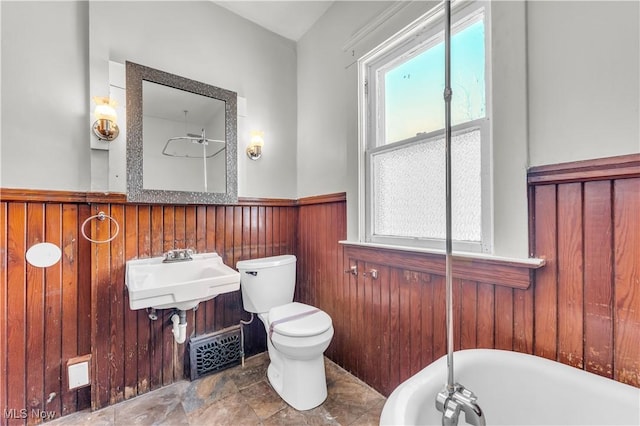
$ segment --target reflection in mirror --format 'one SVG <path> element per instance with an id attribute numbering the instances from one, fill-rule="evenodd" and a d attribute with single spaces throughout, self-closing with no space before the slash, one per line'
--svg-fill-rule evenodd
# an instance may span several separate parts
<path id="1" fill-rule="evenodd" d="M 168 203 L 233 203 L 237 201 L 236 138 L 236 110 L 237 94 L 230 91 L 136 64 L 127 61 L 127 192 L 129 201 Z"/>
<path id="2" fill-rule="evenodd" d="M 148 81 L 143 81 L 143 189 L 184 191 L 225 192 L 226 181 L 225 146 L 225 103 L 220 100 L 172 88 Z M 180 178 L 176 179 L 171 170 L 181 170 Z"/>

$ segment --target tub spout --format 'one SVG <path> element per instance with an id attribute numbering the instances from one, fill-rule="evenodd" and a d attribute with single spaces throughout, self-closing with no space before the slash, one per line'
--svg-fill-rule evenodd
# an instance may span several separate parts
<path id="1" fill-rule="evenodd" d="M 466 389 L 460 384 L 456 384 L 453 392 L 451 392 L 445 387 L 438 395 L 436 399 L 436 406 L 438 410 L 443 413 L 442 422 L 442 426 L 452 426 L 457 425 L 460 412 L 464 412 L 466 423 L 478 426 L 486 426 L 486 420 L 481 408 L 477 403 L 477 397 L 470 391 Z"/>

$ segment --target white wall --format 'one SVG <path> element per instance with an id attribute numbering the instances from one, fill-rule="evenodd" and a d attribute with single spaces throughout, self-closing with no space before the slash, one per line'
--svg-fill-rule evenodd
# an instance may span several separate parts
<path id="1" fill-rule="evenodd" d="M 348 61 L 349 54 L 343 51 L 343 47 L 356 31 L 388 6 L 390 2 L 336 2 L 317 23 L 298 43 L 298 193 L 300 197 L 346 191 L 357 176 L 357 152 L 352 148 L 357 147 L 357 76 L 355 62 L 357 58 L 352 56 Z"/>
<path id="2" fill-rule="evenodd" d="M 88 89 L 88 65 L 87 61 L 88 39 L 87 2 L 13 2 L 1 1 L 1 6 L 2 104 L 2 127 L 0 139 L 0 187 L 43 189 L 74 190 L 84 191 L 90 189 L 90 167 L 88 141 L 89 131 L 87 114 L 90 96 Z"/>
<path id="3" fill-rule="evenodd" d="M 108 91 L 108 59 L 122 63 L 127 60 L 234 91 L 247 100 L 247 115 L 239 131 L 238 146 L 239 196 L 296 198 L 296 43 L 272 33 L 210 2 L 161 1 L 87 2 L 2 2 L 2 11 L 2 186 L 18 188 L 84 190 L 108 190 L 108 152 L 89 149 L 91 96 L 104 95 L 93 91 Z M 252 129 L 265 131 L 264 156 L 257 162 L 250 161 L 244 153 Z M 42 128 L 56 129 L 44 139 Z M 126 140 L 120 138 L 112 143 L 124 144 Z M 38 128 L 33 124 L 37 116 Z"/>
<path id="4" fill-rule="evenodd" d="M 529 51 L 529 93 L 530 165 L 539 165 L 636 153 L 640 151 L 640 68 L 640 3 L 636 1 L 608 1 L 558 2 L 536 1 L 528 3 Z"/>

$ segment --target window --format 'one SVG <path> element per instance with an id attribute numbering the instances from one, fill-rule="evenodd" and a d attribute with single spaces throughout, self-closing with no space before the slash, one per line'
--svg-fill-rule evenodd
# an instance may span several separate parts
<path id="1" fill-rule="evenodd" d="M 360 112 L 364 154 L 362 158 L 364 205 L 364 239 L 370 242 L 444 249 L 445 220 L 444 61 L 444 36 L 441 6 L 421 21 L 404 30 L 360 61 L 360 76 L 364 84 Z M 487 7 L 477 2 L 458 9 L 452 16 L 451 63 L 452 89 L 452 229 L 455 250 L 491 252 L 491 203 L 490 164 L 491 144 L 489 132 L 488 73 Z"/>

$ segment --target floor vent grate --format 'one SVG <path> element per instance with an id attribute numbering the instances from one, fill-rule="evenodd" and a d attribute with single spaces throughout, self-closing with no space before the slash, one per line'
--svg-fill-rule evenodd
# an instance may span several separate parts
<path id="1" fill-rule="evenodd" d="M 190 378 L 193 380 L 218 371 L 240 364 L 242 357 L 242 350 L 241 331 L 239 326 L 214 333 L 200 336 L 190 339 L 189 345 L 190 361 Z"/>

